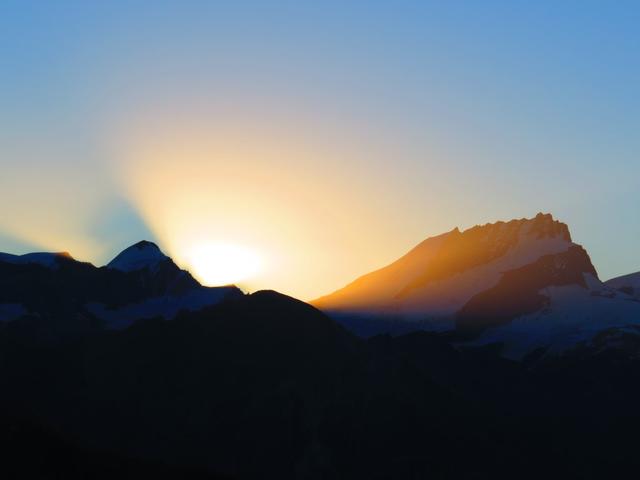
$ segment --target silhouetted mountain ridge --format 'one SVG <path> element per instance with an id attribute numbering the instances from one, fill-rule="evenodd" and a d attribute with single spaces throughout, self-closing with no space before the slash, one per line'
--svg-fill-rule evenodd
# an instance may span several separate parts
<path id="1" fill-rule="evenodd" d="M 637 408 L 640 397 L 640 325 L 625 323 L 638 302 L 631 295 L 600 282 L 585 250 L 571 242 L 567 229 L 547 216 L 475 229 L 469 238 L 477 241 L 479 256 L 456 257 L 457 248 L 466 248 L 465 232 L 452 232 L 425 241 L 391 267 L 374 275 L 399 284 L 406 278 L 418 279 L 402 299 L 414 299 L 415 293 L 447 282 L 470 296 L 448 321 L 453 328 L 377 335 L 364 339 L 353 334 L 313 306 L 271 290 L 246 295 L 233 287 L 207 289 L 178 267 L 153 244 L 142 242 L 124 251 L 113 265 L 100 268 L 65 257 L 53 256 L 56 262 L 0 261 L 0 425 L 7 425 L 0 454 L 11 455 L 0 466 L 7 479 L 36 474 L 43 478 L 137 478 L 147 475 L 174 478 L 382 479 L 391 478 L 513 478 L 538 479 L 542 477 L 591 478 L 618 477 L 640 467 L 634 440 L 640 425 Z M 379 284 L 368 279 L 358 286 L 375 291 Z M 443 250 L 453 264 L 437 259 Z M 619 317 L 601 320 L 614 310 Z M 384 298 L 394 298 L 400 289 L 395 289 Z M 421 271 L 433 262 L 434 272 Z M 454 286 L 464 277 L 468 284 Z"/>
<path id="2" fill-rule="evenodd" d="M 180 310 L 197 309 L 220 302 L 224 299 L 244 295 L 235 287 L 203 287 L 186 271 L 181 269 L 152 242 L 140 242 L 125 250 L 106 266 L 98 268 L 89 263 L 76 261 L 70 255 L 50 254 L 30 254 L 17 257 L 6 255 L 0 256 L 0 321 L 8 322 L 27 316 L 38 322 L 45 322 L 44 328 L 60 326 L 59 332 L 72 333 L 74 327 L 83 328 L 83 323 L 90 328 L 123 328 L 140 319 L 156 317 L 174 318 Z"/>

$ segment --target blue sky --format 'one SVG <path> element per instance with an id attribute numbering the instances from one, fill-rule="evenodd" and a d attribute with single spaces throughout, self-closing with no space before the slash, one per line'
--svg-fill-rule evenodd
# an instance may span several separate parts
<path id="1" fill-rule="evenodd" d="M 128 182 L 132 169 L 153 169 L 154 158 L 167 148 L 153 143 L 176 133 L 175 144 L 216 142 L 205 168 L 187 156 L 165 161 L 178 171 L 226 172 L 221 184 L 237 182 L 246 190 L 240 202 L 219 198 L 232 206 L 201 222 L 219 222 L 229 232 L 225 242 L 258 242 L 261 235 L 236 223 L 261 225 L 252 214 L 251 205 L 266 205 L 274 193 L 264 187 L 283 172 L 290 172 L 291 203 L 308 203 L 318 226 L 291 227 L 304 213 L 259 212 L 278 226 L 284 253 L 305 242 L 291 276 L 314 270 L 309 281 L 318 285 L 318 293 L 395 258 L 425 237 L 453 228 L 550 212 L 569 224 L 575 241 L 586 246 L 602 278 L 639 270 L 640 140 L 640 5 L 636 2 L 402 2 L 271 2 L 119 1 L 103 2 L 36 2 L 8 0 L 0 8 L 0 250 L 63 249 L 99 264 L 142 235 L 159 241 L 173 255 L 180 245 L 165 238 L 171 227 L 149 209 L 145 186 Z M 302 296 L 317 292 L 295 289 L 300 280 L 273 278 L 274 286 Z M 298 178 L 303 185 L 318 184 L 309 198 L 298 197 Z M 243 153 L 223 161 L 220 153 L 241 144 Z M 340 265 L 339 273 L 327 272 L 331 257 Z M 365 252 L 355 253 L 359 241 L 372 245 Z M 151 151 L 151 159 L 138 160 L 138 150 Z M 350 203 L 319 208 L 328 199 Z M 259 180 L 246 176 L 245 171 L 262 172 Z M 325 225 L 334 223 L 336 235 L 327 234 Z M 189 201 L 216 202 L 201 195 Z M 324 253 L 323 262 L 304 259 Z M 217 171 L 217 162 L 235 166 Z M 268 275 L 254 286 L 268 286 Z M 266 241 L 276 244 L 275 230 Z M 188 126 L 200 131 L 195 139 Z M 259 156 L 263 144 L 269 155 Z M 283 180 L 277 189 L 289 189 Z"/>

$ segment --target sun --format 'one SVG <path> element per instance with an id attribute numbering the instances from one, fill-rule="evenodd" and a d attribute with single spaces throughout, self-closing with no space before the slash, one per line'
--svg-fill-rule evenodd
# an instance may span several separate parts
<path id="1" fill-rule="evenodd" d="M 259 255 L 252 250 L 238 245 L 215 243 L 198 244 L 190 249 L 186 259 L 191 271 L 200 282 L 207 286 L 218 286 L 239 283 L 251 278 L 259 272 L 262 266 L 262 261 Z"/>

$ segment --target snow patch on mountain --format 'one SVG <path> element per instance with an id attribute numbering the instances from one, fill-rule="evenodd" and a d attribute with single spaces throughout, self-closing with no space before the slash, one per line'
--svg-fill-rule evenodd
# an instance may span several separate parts
<path id="1" fill-rule="evenodd" d="M 529 315 L 518 318 L 506 325 L 486 330 L 475 340 L 459 344 L 465 346 L 483 346 L 499 343 L 503 345 L 502 354 L 506 357 L 518 360 L 538 349 L 545 349 L 547 355 L 558 354 L 582 345 L 590 345 L 595 337 L 604 330 L 615 328 L 630 328 L 637 333 L 636 326 L 640 327 L 640 302 L 630 296 L 620 292 L 615 292 L 592 275 L 585 273 L 585 281 L 590 288 L 584 288 L 577 285 L 551 286 L 543 289 L 538 292 L 549 299 L 548 307 Z"/>
<path id="2" fill-rule="evenodd" d="M 128 272 L 146 269 L 152 269 L 156 267 L 162 262 L 170 260 L 154 243 L 146 241 L 142 241 L 126 249 L 116 256 L 111 262 L 107 264 L 107 268 Z"/>
<path id="3" fill-rule="evenodd" d="M 626 293 L 640 299 L 640 272 L 634 273 L 618 277 L 611 279 L 605 282 L 606 285 L 612 288 Z"/>
<path id="4" fill-rule="evenodd" d="M 99 303 L 91 303 L 86 305 L 87 309 L 98 318 L 104 321 L 107 328 L 118 330 L 126 328 L 138 320 L 161 317 L 167 320 L 173 319 L 180 311 L 196 311 L 209 306 L 215 305 L 239 292 L 235 287 L 219 287 L 211 288 L 203 287 L 191 290 L 179 296 L 163 296 L 150 298 L 140 302 L 113 309 Z"/>

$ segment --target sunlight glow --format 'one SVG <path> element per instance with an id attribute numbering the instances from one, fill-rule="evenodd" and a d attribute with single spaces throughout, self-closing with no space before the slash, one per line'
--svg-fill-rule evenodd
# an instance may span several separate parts
<path id="1" fill-rule="evenodd" d="M 393 175 L 366 177 L 361 174 L 375 154 L 358 150 L 346 140 L 331 142 L 316 138 L 305 129 L 285 120 L 254 126 L 249 115 L 237 118 L 217 112 L 218 120 L 209 115 L 195 113 L 182 116 L 183 121 L 177 125 L 174 116 L 161 112 L 152 118 L 145 116 L 121 123 L 114 133 L 113 174 L 124 196 L 166 254 L 204 283 L 211 285 L 239 282 L 241 288 L 249 290 L 273 289 L 309 301 L 350 281 L 354 272 L 371 270 L 392 259 L 393 253 L 407 248 L 425 232 L 416 221 L 417 233 L 406 226 L 402 205 L 409 202 L 401 196 L 370 195 L 366 192 L 386 192 Z M 201 246 L 206 244 L 239 246 L 259 254 L 260 263 L 255 261 L 255 254 L 233 253 L 221 255 Z M 424 213 L 431 219 L 432 210 L 413 202 Z M 433 210 L 443 211 L 439 204 L 431 202 Z M 227 256 L 239 260 L 228 263 Z"/>
<path id="2" fill-rule="evenodd" d="M 237 283 L 251 278 L 262 269 L 262 260 L 257 253 L 247 248 L 235 245 L 210 243 L 208 244 L 201 244 L 191 248 L 186 258 L 190 270 L 199 281 L 208 286 L 217 286 Z"/>

